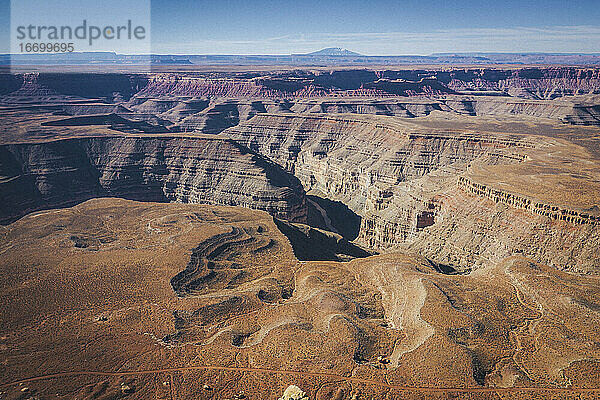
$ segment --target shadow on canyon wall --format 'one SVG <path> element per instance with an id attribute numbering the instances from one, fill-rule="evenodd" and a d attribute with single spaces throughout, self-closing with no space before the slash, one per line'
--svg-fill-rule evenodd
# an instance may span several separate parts
<path id="1" fill-rule="evenodd" d="M 308 223 L 311 226 L 339 233 L 345 239 L 349 241 L 355 240 L 358 236 L 361 224 L 361 217 L 348 208 L 348 206 L 341 202 L 332 200 L 313 194 L 306 195 L 309 208 Z"/>
<path id="2" fill-rule="evenodd" d="M 273 219 L 278 229 L 287 237 L 291 244 L 296 258 L 302 261 L 349 261 L 355 258 L 362 258 L 370 256 L 374 254 L 350 242 L 338 234 L 306 225 L 302 224 L 292 223 L 275 218 Z"/>

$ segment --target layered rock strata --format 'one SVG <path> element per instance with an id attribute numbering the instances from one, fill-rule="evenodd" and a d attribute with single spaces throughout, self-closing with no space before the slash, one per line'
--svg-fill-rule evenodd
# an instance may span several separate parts
<path id="1" fill-rule="evenodd" d="M 489 187 L 484 184 L 477 183 L 466 177 L 462 176 L 458 178 L 458 187 L 469 193 L 489 199 L 497 203 L 501 203 L 509 205 L 517 209 L 526 210 L 535 214 L 547 217 L 554 220 L 566 221 L 575 224 L 589 224 L 596 225 L 600 224 L 600 215 L 596 215 L 589 213 L 560 207 L 556 205 L 548 204 L 541 202 L 537 202 L 529 198 Z"/>
<path id="2" fill-rule="evenodd" d="M 363 69 L 322 71 L 304 71 L 298 70 L 281 72 L 274 74 L 211 74 L 183 76 L 175 76 L 167 73 L 151 75 L 148 85 L 139 93 L 148 96 L 155 97 L 166 93 L 179 96 L 201 96 L 239 98 L 259 97 L 264 98 L 318 97 L 342 94 L 347 97 L 379 97 L 417 95 L 447 94 L 459 91 L 499 91 L 507 94 L 517 90 L 531 98 L 548 99 L 569 95 L 600 93 L 600 72 L 598 68 L 555 67 L 551 68 L 479 68 L 463 69 L 459 68 L 437 69 L 387 70 L 367 70 Z"/>
<path id="3" fill-rule="evenodd" d="M 553 100 L 519 99 L 497 96 L 448 96 L 433 98 L 371 99 L 333 98 L 308 99 L 222 98 L 178 96 L 169 95 L 156 99 L 141 96 L 132 98 L 119 113 L 125 116 L 139 117 L 154 115 L 168 121 L 182 131 L 193 131 L 205 133 L 218 133 L 225 129 L 246 121 L 255 115 L 263 113 L 328 114 L 359 114 L 392 116 L 404 118 L 414 118 L 427 116 L 433 113 L 443 113 L 453 116 L 461 115 L 494 117 L 505 116 L 543 118 L 573 125 L 600 125 L 600 106 L 594 98 L 582 97 L 564 98 Z"/>
<path id="4" fill-rule="evenodd" d="M 560 269 L 592 271 L 600 262 L 592 253 L 598 242 L 598 212 L 590 208 L 597 185 L 584 186 L 599 174 L 581 148 L 548 138 L 519 135 L 423 131 L 392 118 L 360 116 L 302 115 L 260 114 L 242 125 L 226 130 L 225 134 L 254 150 L 266 155 L 297 176 L 308 191 L 318 192 L 331 199 L 342 201 L 362 218 L 357 242 L 369 248 L 383 251 L 401 247 L 417 252 L 442 265 L 451 265 L 463 271 L 475 268 L 520 252 Z M 568 193 L 575 200 L 561 199 L 552 193 L 555 181 L 563 186 L 574 186 Z M 565 245 L 572 234 L 578 250 Z M 536 176 L 543 177 L 546 184 L 535 186 Z M 485 226 L 473 225 L 473 219 L 486 221 Z M 532 236 L 528 227 L 535 227 L 540 235 Z M 503 229 L 511 229 L 510 239 L 502 233 Z M 516 227 L 511 227 L 517 220 L 524 221 Z M 482 256 L 484 249 L 489 249 L 489 254 Z M 514 212 L 521 213 L 518 219 L 513 216 Z M 494 229 L 495 218 L 499 227 Z"/>
<path id="5" fill-rule="evenodd" d="M 519 162 L 526 156 L 519 151 L 531 147 L 531 143 L 516 137 L 497 137 L 447 132 L 442 134 L 415 132 L 413 127 L 405 126 L 392 119 L 378 119 L 341 116 L 306 115 L 302 116 L 261 114 L 244 124 L 226 131 L 227 135 L 246 146 L 269 157 L 297 176 L 307 190 L 315 190 L 330 198 L 344 202 L 355 212 L 363 217 L 359 239 L 371 248 L 381 249 L 414 237 L 419 231 L 432 223 L 435 206 L 425 193 L 437 186 L 432 182 L 430 188 L 412 189 L 404 183 L 418 179 L 444 168 L 451 173 L 464 170 L 471 161 L 482 158 L 489 164 Z"/>
<path id="6" fill-rule="evenodd" d="M 94 197 L 119 197 L 148 201 L 168 201 L 233 205 L 265 210 L 275 216 L 294 221 L 305 221 L 306 213 L 304 191 L 299 181 L 265 158 L 230 140 L 187 137 L 109 137 L 78 138 L 38 143 L 9 144 L 0 146 L 2 186 L 1 216 L 4 223 L 36 209 L 70 205 Z"/>

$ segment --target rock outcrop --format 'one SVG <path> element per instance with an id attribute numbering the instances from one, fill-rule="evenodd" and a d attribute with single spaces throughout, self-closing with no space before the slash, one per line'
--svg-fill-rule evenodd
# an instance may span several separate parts
<path id="1" fill-rule="evenodd" d="M 287 387 L 282 396 L 279 400 L 309 400 L 309 398 L 304 391 L 301 390 L 298 386 L 294 385 L 291 385 Z"/>
<path id="2" fill-rule="evenodd" d="M 524 210 L 556 220 L 565 221 L 575 224 L 587 224 L 596 225 L 600 224 L 600 216 L 596 210 L 595 215 L 589 212 L 583 212 L 541 202 L 534 201 L 530 198 L 518 195 L 489 187 L 484 184 L 477 183 L 466 177 L 462 176 L 458 178 L 458 187 L 469 193 L 492 200 L 496 203 L 501 203 L 509 205 L 517 209 Z"/>
<path id="3" fill-rule="evenodd" d="M 28 212 L 38 209 L 71 205 L 93 197 L 119 197 L 147 201 L 168 201 L 233 205 L 265 210 L 277 217 L 303 222 L 307 218 L 304 191 L 299 181 L 272 162 L 233 141 L 214 138 L 180 137 L 127 137 L 109 136 L 93 138 L 77 138 L 38 143 L 7 144 L 0 147 L 2 186 L 1 217 L 4 222 L 13 220 Z"/>
<path id="4" fill-rule="evenodd" d="M 600 125 L 597 69 L 577 68 L 449 69 L 439 70 L 302 70 L 271 72 L 205 72 L 176 74 L 124 75 L 104 87 L 103 83 L 112 76 L 99 74 L 83 84 L 77 76 L 78 87 L 52 74 L 30 74 L 3 80 L 0 100 L 5 113 L 4 143 L 13 143 L 2 148 L 3 221 L 9 221 L 35 209 L 62 206 L 100 195 L 155 201 L 204 202 L 245 206 L 264 210 L 281 219 L 311 223 L 316 227 L 345 233 L 343 237 L 378 252 L 406 246 L 436 262 L 465 270 L 520 251 L 539 261 L 565 269 L 577 269 L 578 259 L 595 245 L 582 243 L 582 231 L 593 237 L 599 218 L 595 195 L 600 191 L 596 159 L 584 153 L 588 150 L 600 155 L 591 128 L 565 127 L 557 122 L 579 125 Z M 512 211 L 523 214 L 524 226 L 544 225 L 542 237 L 529 240 L 527 230 L 514 228 L 510 239 L 497 233 L 492 223 L 471 228 L 463 219 L 513 218 Z M 339 231 L 322 206 L 304 199 L 304 189 L 330 203 L 342 202 L 355 223 Z M 563 238 L 566 230 L 574 229 L 580 250 L 576 252 L 547 238 Z M 483 258 L 481 249 L 474 247 L 481 229 L 489 231 L 483 243 L 494 251 Z M 535 251 L 544 242 L 552 249 L 552 258 Z M 574 150 L 566 141 L 588 143 L 587 150 Z M 493 240 L 511 242 L 507 248 L 495 248 Z M 138 137 L 114 135 L 115 131 L 146 135 Z M 504 126 L 498 121 L 509 116 L 512 124 Z M 583 269 L 593 270 L 594 257 Z M 486 206 L 473 207 L 472 198 Z M 518 243 L 529 243 L 528 249 L 520 249 Z M 545 137 L 528 135 L 532 129 Z M 328 258 L 339 259 L 336 250 Z M 551 194 L 557 186 L 561 196 Z"/>
<path id="5" fill-rule="evenodd" d="M 437 196 L 436 223 L 424 230 L 410 243 L 405 247 L 416 253 L 422 254 L 438 263 L 452 266 L 459 271 L 471 271 L 486 266 L 496 265 L 508 257 L 519 255 L 559 270 L 565 270 L 576 273 L 597 275 L 600 258 L 597 249 L 600 238 L 600 226 L 590 223 L 580 224 L 576 221 L 540 215 L 512 205 L 474 194 L 467 194 L 459 188 L 451 188 Z"/>
<path id="6" fill-rule="evenodd" d="M 598 211 L 579 209 L 577 205 L 551 199 L 553 195 L 538 198 L 531 183 L 524 179 L 532 179 L 527 171 L 536 171 L 548 181 L 543 190 L 552 191 L 552 181 L 576 171 L 594 176 L 599 172 L 588 168 L 583 155 L 576 155 L 568 145 L 547 138 L 518 135 L 422 131 L 391 118 L 358 116 L 260 114 L 247 122 L 226 130 L 225 134 L 254 150 L 271 158 L 299 178 L 308 192 L 314 190 L 328 198 L 341 201 L 362 218 L 357 242 L 369 248 L 383 251 L 398 248 L 409 248 L 443 265 L 450 265 L 462 270 L 469 270 L 518 252 L 561 269 L 592 271 L 600 261 L 592 255 L 598 240 L 585 241 L 586 235 L 594 238 L 600 231 Z M 596 186 L 585 188 L 584 177 L 570 183 L 583 193 L 573 191 L 572 196 L 582 201 L 584 192 L 594 193 Z M 504 228 L 496 228 L 492 225 L 496 217 L 500 226 L 511 226 L 518 221 L 526 220 L 510 230 L 514 233 L 509 239 L 502 234 Z M 571 234 L 579 247 L 577 251 L 559 244 Z M 508 190 L 487 181 L 495 175 Z M 474 219 L 487 221 L 485 227 L 472 227 Z M 477 166 L 485 166 L 475 178 L 470 171 Z M 531 236 L 530 230 L 535 226 L 540 236 Z M 500 213 L 496 205 L 503 205 L 509 209 Z M 512 212 L 527 212 L 516 219 Z M 473 206 L 486 201 L 490 202 L 488 206 Z M 541 248 L 551 248 L 552 252 L 539 252 Z M 471 195 L 479 199 L 466 201 Z M 492 243 L 504 243 L 500 248 Z M 516 167 L 522 164 L 521 173 Z"/>
<path id="7" fill-rule="evenodd" d="M 414 190 L 403 183 L 417 180 L 443 168 L 453 172 L 464 170 L 472 160 L 483 158 L 488 164 L 520 162 L 524 157 L 519 151 L 532 145 L 516 137 L 498 137 L 453 133 L 421 133 L 392 119 L 342 116 L 307 115 L 303 116 L 268 114 L 261 114 L 246 123 L 227 130 L 226 134 L 255 151 L 264 154 L 284 167 L 299 178 L 307 190 L 315 190 L 332 199 L 342 201 L 363 218 L 359 240 L 371 248 L 381 249 L 413 237 L 417 232 L 431 223 L 435 206 L 428 197 L 422 195 L 427 189 Z"/>

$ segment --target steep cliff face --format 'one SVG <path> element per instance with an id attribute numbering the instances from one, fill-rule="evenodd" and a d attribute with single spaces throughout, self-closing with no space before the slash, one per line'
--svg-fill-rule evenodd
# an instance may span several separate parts
<path id="1" fill-rule="evenodd" d="M 551 99 L 567 95 L 597 93 L 600 89 L 600 70 L 595 68 L 560 67 L 538 68 L 526 68 L 516 69 L 473 69 L 461 71 L 451 71 L 438 75 L 438 79 L 445 81 L 450 88 L 458 91 L 471 89 L 480 90 L 495 90 L 508 91 L 512 89 L 525 89 L 539 99 Z"/>
<path id="2" fill-rule="evenodd" d="M 597 274 L 600 261 L 597 251 L 600 238 L 600 213 L 598 197 L 600 190 L 600 166 L 595 158 L 585 149 L 570 142 L 546 138 L 534 147 L 526 151 L 526 159 L 516 164 L 490 165 L 477 160 L 456 180 L 456 184 L 449 184 L 432 198 L 436 205 L 436 223 L 424 230 L 410 246 L 416 251 L 429 256 L 439 262 L 457 265 L 463 268 L 474 268 L 497 263 L 509 256 L 520 255 L 555 268 L 577 272 Z"/>
<path id="3" fill-rule="evenodd" d="M 500 116 L 513 115 L 535 117 L 557 120 L 564 123 L 568 123 L 578 125 L 600 125 L 600 106 L 593 103 L 587 103 L 583 98 L 580 102 L 575 99 L 564 99 L 551 101 L 547 100 L 529 100 L 513 99 L 485 98 L 470 102 L 474 111 L 473 115 L 492 116 Z"/>
<path id="4" fill-rule="evenodd" d="M 148 201 L 168 201 L 233 205 L 265 210 L 275 216 L 294 221 L 306 221 L 306 208 L 303 188 L 297 179 L 261 156 L 230 140 L 203 138 L 166 137 L 104 137 L 100 138 L 80 138 L 40 143 L 13 144 L 0 146 L 1 166 L 2 220 L 6 222 L 33 210 L 72 204 L 94 197 L 109 196 Z"/>
<path id="5" fill-rule="evenodd" d="M 486 199 L 491 200 L 495 203 L 501 203 L 511 206 L 516 209 L 525 211 L 546 217 L 553 220 L 566 221 L 574 224 L 583 225 L 587 224 L 592 225 L 600 224 L 600 215 L 598 215 L 598 210 L 580 211 L 538 201 L 534 201 L 530 198 L 503 191 L 499 189 L 495 189 L 484 184 L 476 183 L 468 177 L 462 176 L 458 178 L 458 187 L 466 192 Z"/>
<path id="6" fill-rule="evenodd" d="M 148 82 L 129 76 L 103 88 L 99 77 L 73 91 L 57 77 L 31 74 L 4 84 L 21 87 L 0 99 L 22 101 L 17 107 L 6 105 L 5 117 L 15 128 L 5 128 L 5 140 L 19 144 L 4 145 L 1 152 L 2 218 L 6 222 L 34 209 L 62 206 L 97 196 L 117 196 L 140 200 L 198 202 L 244 206 L 261 209 L 288 220 L 310 222 L 303 189 L 347 206 L 356 222 L 352 239 L 379 252 L 406 246 L 439 263 L 467 270 L 521 251 L 537 260 L 564 269 L 583 268 L 580 257 L 589 257 L 585 269 L 591 270 L 595 259 L 589 255 L 596 243 L 594 233 L 598 227 L 597 195 L 600 191 L 600 173 L 597 160 L 551 138 L 556 127 L 545 137 L 525 136 L 535 121 L 550 125 L 551 120 L 584 125 L 600 125 L 598 97 L 592 95 L 548 100 L 556 95 L 541 91 L 558 86 L 554 93 L 594 92 L 598 73 L 596 69 L 496 69 L 385 71 L 291 71 L 277 75 L 255 73 L 230 76 L 151 74 Z M 494 122 L 508 115 L 526 117 L 518 120 L 524 135 L 481 133 L 479 127 L 495 124 L 489 131 L 502 132 L 505 128 Z M 430 88 L 449 87 L 448 92 L 420 90 L 438 96 L 408 97 L 395 92 L 417 82 Z M 311 216 L 321 220 L 315 226 L 330 228 L 331 220 L 322 206 L 311 203 Z M 80 99 L 85 87 L 88 94 L 108 99 L 108 90 L 118 93 L 114 98 L 131 99 L 110 104 Z M 171 130 L 213 134 L 209 136 L 158 137 L 153 133 Z M 571 228 L 580 251 L 559 244 Z M 574 139 L 593 142 L 593 130 L 577 128 Z M 144 138 L 114 136 L 114 129 L 132 133 L 149 132 Z M 55 102 L 39 109 L 30 105 L 41 99 Z M 542 234 L 531 238 L 528 231 L 541 225 Z M 514 232 L 504 237 L 494 223 Z M 584 205 L 576 205 L 572 198 L 587 199 Z M 551 257 L 535 249 L 549 247 Z M 470 90 L 480 92 L 460 95 L 450 93 Z M 527 222 L 512 228 L 512 224 L 520 218 Z M 445 131 L 447 126 L 455 126 L 460 131 Z M 586 236 L 593 239 L 589 245 L 582 242 Z M 518 211 L 519 218 L 513 218 L 510 210 Z M 67 140 L 47 142 L 56 136 Z M 493 253 L 481 256 L 483 247 Z M 570 126 L 564 138 L 576 130 Z M 472 219 L 489 222 L 474 225 Z M 506 131 L 521 132 L 513 126 Z"/>
<path id="7" fill-rule="evenodd" d="M 357 242 L 370 248 L 384 251 L 396 248 L 408 248 L 438 263 L 462 270 L 476 268 L 518 253 L 561 269 L 592 271 L 600 262 L 592 253 L 597 246 L 600 218 L 593 208 L 588 211 L 567 200 L 553 199 L 552 188 L 571 185 L 570 193 L 581 202 L 586 198 L 593 203 L 589 193 L 597 193 L 597 185 L 590 185 L 598 174 L 594 164 L 567 144 L 547 138 L 529 136 L 446 132 L 421 132 L 392 118 L 361 116 L 290 115 L 262 114 L 225 132 L 228 136 L 276 161 L 298 177 L 306 188 L 343 202 L 362 218 Z M 572 239 L 577 249 L 564 245 Z M 535 191 L 551 193 L 540 198 Z M 538 175 L 544 180 L 542 185 L 535 179 Z"/>
<path id="8" fill-rule="evenodd" d="M 406 247 L 442 264 L 450 265 L 459 270 L 474 270 L 484 266 L 494 265 L 511 256 L 522 256 L 557 269 L 586 274 L 598 274 L 600 263 L 600 255 L 597 250 L 600 239 L 600 225 L 588 218 L 582 219 L 573 215 L 574 211 L 565 210 L 557 216 L 547 213 L 539 214 L 507 202 L 497 201 L 488 197 L 462 191 L 460 188 L 451 188 L 436 197 L 437 206 L 436 223 L 421 232 L 419 236 Z M 597 216 L 593 217 L 597 221 Z"/>
<path id="9" fill-rule="evenodd" d="M 579 67 L 511 68 L 456 68 L 396 70 L 364 69 L 320 71 L 296 70 L 282 72 L 244 73 L 207 72 L 190 74 L 183 73 L 177 74 L 163 73 L 149 74 L 68 74 L 34 73 L 0 79 L 0 94 L 10 93 L 22 86 L 24 90 L 48 91 L 63 95 L 89 98 L 120 99 L 126 100 L 135 95 L 156 98 L 167 94 L 174 96 L 234 98 L 265 98 L 320 97 L 342 93 L 346 96 L 398 96 L 432 94 L 446 94 L 467 90 L 486 90 L 507 92 L 512 89 L 522 89 L 541 99 L 550 99 L 567 95 L 600 93 L 600 69 Z"/>
<path id="10" fill-rule="evenodd" d="M 525 156 L 519 153 L 521 149 L 528 148 L 532 144 L 515 137 L 497 137 L 450 133 L 443 134 L 415 132 L 413 128 L 398 123 L 392 119 L 379 119 L 351 117 L 275 115 L 261 114 L 246 123 L 227 130 L 226 134 L 248 147 L 269 157 L 297 176 L 307 190 L 316 190 L 330 198 L 344 202 L 355 212 L 363 217 L 359 240 L 371 248 L 382 249 L 412 238 L 432 221 L 435 207 L 429 198 L 427 192 L 436 188 L 436 183 L 430 183 L 431 189 L 408 187 L 406 182 L 415 181 L 443 169 L 449 174 L 463 171 L 472 160 L 481 159 L 490 164 L 519 162 Z"/>
<path id="11" fill-rule="evenodd" d="M 178 96 L 201 96 L 239 98 L 291 98 L 321 97 L 342 94 L 347 97 L 367 97 L 410 96 L 428 94 L 448 94 L 467 90 L 508 92 L 514 89 L 524 89 L 537 99 L 551 99 L 567 95 L 600 93 L 600 69 L 571 67 L 535 68 L 524 67 L 511 69 L 483 68 L 416 69 L 412 70 L 369 70 L 365 69 L 328 71 L 305 71 L 297 70 L 279 73 L 274 76 L 268 74 L 244 76 L 232 74 L 228 76 L 173 76 L 169 74 L 156 74 L 151 77 L 149 83 L 139 94 L 155 97 L 167 94 Z"/>
<path id="12" fill-rule="evenodd" d="M 258 80 L 254 78 L 248 79 L 230 77 L 224 78 L 174 76 L 170 74 L 158 74 L 151 77 L 147 85 L 137 95 L 144 97 L 156 97 L 168 94 L 172 96 L 207 97 L 236 98 L 275 98 L 296 93 L 296 90 L 290 92 L 289 89 L 294 89 L 302 90 L 303 87 L 294 88 L 286 87 L 272 87 L 272 85 L 264 85 Z"/>
<path id="13" fill-rule="evenodd" d="M 191 131 L 214 134 L 246 121 L 255 115 L 263 113 L 328 114 L 353 114 L 382 115 L 409 118 L 428 116 L 433 113 L 446 113 L 457 116 L 463 115 L 476 116 L 520 116 L 542 118 L 577 125 L 600 125 L 600 107 L 593 98 L 578 97 L 555 100 L 524 99 L 505 96 L 463 96 L 454 95 L 434 98 L 396 98 L 368 99 L 337 98 L 249 99 L 235 99 L 174 97 L 168 96 L 158 99 L 135 97 L 124 105 L 127 107 L 120 111 L 123 116 L 132 115 L 136 118 L 153 115 L 165 120 L 178 129 L 184 131 Z"/>
<path id="14" fill-rule="evenodd" d="M 62 102 L 66 100 L 89 99 L 101 99 L 112 102 L 126 100 L 147 85 L 147 76 L 138 74 L 119 74 L 115 73 L 101 74 L 53 73 L 30 73 L 12 78 L 0 78 L 0 94 L 5 95 L 0 98 L 0 103 L 15 103 L 39 101 L 46 103 Z"/>
<path id="15" fill-rule="evenodd" d="M 436 111 L 457 115 L 486 116 L 522 116 L 551 119 L 557 121 L 578 125 L 600 125 L 600 107 L 594 101 L 590 101 L 583 98 L 567 98 L 558 100 L 520 99 L 501 96 L 446 96 L 442 98 L 430 99 L 390 99 L 373 101 L 344 99 L 336 100 L 303 100 L 298 98 L 288 110 L 297 113 L 316 113 L 337 114 L 342 113 L 384 115 L 410 118 L 426 116 Z"/>

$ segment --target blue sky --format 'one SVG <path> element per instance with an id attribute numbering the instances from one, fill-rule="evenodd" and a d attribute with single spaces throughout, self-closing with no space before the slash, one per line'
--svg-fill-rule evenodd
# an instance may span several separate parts
<path id="1" fill-rule="evenodd" d="M 231 0 L 227 1 L 153 0 L 151 4 L 152 14 L 152 48 L 154 53 L 197 54 L 284 54 L 308 52 L 327 47 L 342 47 L 369 55 L 429 54 L 437 52 L 466 52 L 473 51 L 496 52 L 600 52 L 600 0 L 536 0 L 506 1 L 466 0 L 460 1 L 426 0 L 319 1 Z M 9 0 L 0 0 L 0 38 L 6 52 L 9 32 Z M 71 0 L 75 8 L 78 2 Z M 40 0 L 40 7 L 46 2 Z"/>

